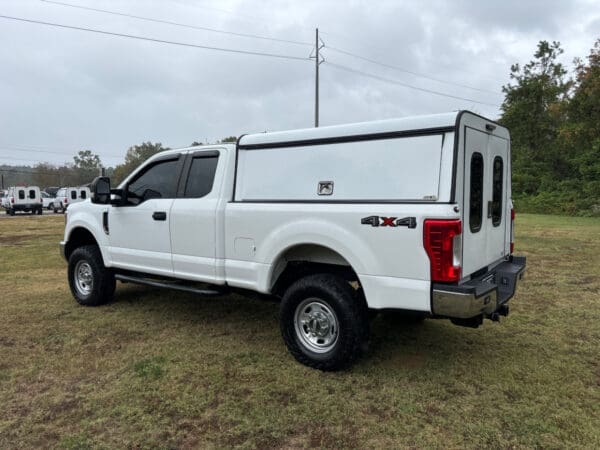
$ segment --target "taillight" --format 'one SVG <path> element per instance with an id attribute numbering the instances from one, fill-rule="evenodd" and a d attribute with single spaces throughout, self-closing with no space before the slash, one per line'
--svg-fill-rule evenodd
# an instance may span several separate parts
<path id="1" fill-rule="evenodd" d="M 511 230 L 510 249 L 511 256 L 514 252 L 514 228 L 515 216 L 515 212 L 514 208 L 511 208 Z"/>
<path id="2" fill-rule="evenodd" d="M 430 260 L 431 270 L 431 281 L 442 282 L 459 282 L 461 275 L 461 266 L 462 228 L 461 220 L 445 220 L 429 219 L 424 221 L 424 246 Z"/>
<path id="3" fill-rule="evenodd" d="M 66 197 L 65 196 L 63 204 L 64 202 L 65 204 L 68 203 L 68 198 Z"/>
<path id="4" fill-rule="evenodd" d="M 15 202 L 15 201 L 14 197 L 11 197 L 11 204 L 14 204 Z"/>

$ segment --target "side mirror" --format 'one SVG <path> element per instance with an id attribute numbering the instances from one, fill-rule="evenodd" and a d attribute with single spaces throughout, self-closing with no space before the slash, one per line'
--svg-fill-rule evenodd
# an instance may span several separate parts
<path id="1" fill-rule="evenodd" d="M 91 199 L 92 203 L 103 204 L 109 204 L 111 191 L 110 184 L 110 179 L 107 177 L 97 177 L 91 184 L 91 190 L 92 194 Z"/>

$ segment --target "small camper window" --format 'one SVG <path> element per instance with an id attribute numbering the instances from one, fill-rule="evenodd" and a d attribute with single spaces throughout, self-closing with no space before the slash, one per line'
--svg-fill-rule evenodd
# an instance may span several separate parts
<path id="1" fill-rule="evenodd" d="M 478 152 L 476 152 L 472 155 L 470 167 L 470 190 L 469 213 L 469 223 L 471 232 L 474 233 L 478 232 L 481 228 L 482 224 L 483 200 L 483 187 L 484 165 L 482 154 Z"/>
<path id="2" fill-rule="evenodd" d="M 502 204 L 503 170 L 503 160 L 499 155 L 494 158 L 493 166 L 492 207 L 492 223 L 495 228 L 500 225 L 502 221 Z"/>

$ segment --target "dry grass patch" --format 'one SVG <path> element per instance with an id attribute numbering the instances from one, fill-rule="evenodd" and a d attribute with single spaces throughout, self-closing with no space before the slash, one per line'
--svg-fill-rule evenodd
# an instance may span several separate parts
<path id="1" fill-rule="evenodd" d="M 66 281 L 66 266 L 57 253 L 63 226 L 63 217 L 13 218 L 0 221 L 0 272 L 2 291 L 0 302 L 0 448 L 58 447 L 63 448 L 390 448 L 394 447 L 471 448 L 545 447 L 600 448 L 600 220 L 594 219 L 520 215 L 517 220 L 517 251 L 527 255 L 529 266 L 525 284 L 511 304 L 511 315 L 499 324 L 487 323 L 478 330 L 459 328 L 446 321 L 429 320 L 422 324 L 402 324 L 382 317 L 375 319 L 370 352 L 351 370 L 334 374 L 315 371 L 297 364 L 287 352 L 278 332 L 277 305 L 236 296 L 214 299 L 135 286 L 118 286 L 115 302 L 100 308 L 82 308 L 71 298 Z"/>

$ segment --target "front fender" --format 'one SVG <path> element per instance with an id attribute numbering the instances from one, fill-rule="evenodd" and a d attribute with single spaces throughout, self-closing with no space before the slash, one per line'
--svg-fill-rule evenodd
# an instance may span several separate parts
<path id="1" fill-rule="evenodd" d="M 89 232 L 94 238 L 99 248 L 103 258 L 104 264 L 107 268 L 111 266 L 111 259 L 108 251 L 109 241 L 108 236 L 104 231 L 102 225 L 102 214 L 108 209 L 104 207 L 99 208 L 92 204 L 87 202 L 79 207 L 72 206 L 68 213 L 64 236 L 64 240 L 62 244 L 67 246 L 75 230 L 82 228 Z"/>

